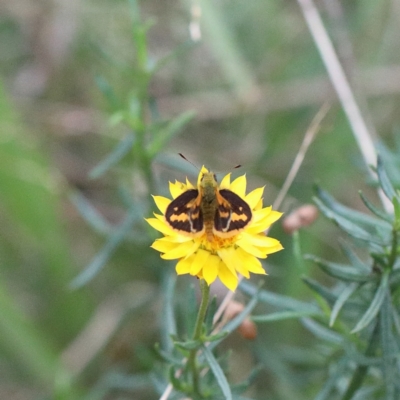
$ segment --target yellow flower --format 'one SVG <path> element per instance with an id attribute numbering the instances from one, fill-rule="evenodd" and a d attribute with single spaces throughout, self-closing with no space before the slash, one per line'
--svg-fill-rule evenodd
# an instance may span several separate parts
<path id="1" fill-rule="evenodd" d="M 271 206 L 263 208 L 262 202 L 263 188 L 257 188 L 246 195 L 246 177 L 243 175 L 231 182 L 229 173 L 222 180 L 217 190 L 226 189 L 236 194 L 249 205 L 252 215 L 251 221 L 240 231 L 233 235 L 214 235 L 212 239 L 203 231 L 199 234 L 174 229 L 166 222 L 165 213 L 172 200 L 161 196 L 154 196 L 155 202 L 162 215 L 154 213 L 155 218 L 150 218 L 146 220 L 153 228 L 161 232 L 165 236 L 154 241 L 151 247 L 162 253 L 161 258 L 168 260 L 179 259 L 175 269 L 178 275 L 189 274 L 205 280 L 209 285 L 218 277 L 227 288 L 234 291 L 238 284 L 238 273 L 246 278 L 250 278 L 250 272 L 257 274 L 266 274 L 259 259 L 284 248 L 279 241 L 273 238 L 266 236 L 264 232 L 269 228 L 271 224 L 280 218 L 282 213 L 272 210 Z M 183 193 L 196 188 L 186 179 L 186 183 L 176 182 L 170 184 L 170 193 L 174 200 Z M 200 172 L 197 185 L 200 193 L 202 177 L 209 172 L 204 166 Z"/>

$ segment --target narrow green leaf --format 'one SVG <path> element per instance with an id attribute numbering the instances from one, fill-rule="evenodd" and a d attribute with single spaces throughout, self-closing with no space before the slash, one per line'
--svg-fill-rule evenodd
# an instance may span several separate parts
<path id="1" fill-rule="evenodd" d="M 81 193 L 77 192 L 73 192 L 70 196 L 70 200 L 75 206 L 81 215 L 92 228 L 96 231 L 103 234 L 107 234 L 111 233 L 112 229 L 111 225 L 96 209 Z"/>
<path id="2" fill-rule="evenodd" d="M 393 200 L 394 211 L 395 219 L 395 224 L 394 229 L 398 231 L 399 229 L 400 231 L 400 202 L 398 198 L 399 197 L 394 197 Z"/>
<path id="3" fill-rule="evenodd" d="M 194 331 L 198 310 L 198 302 L 196 296 L 196 292 L 195 285 L 192 283 L 188 285 L 185 291 L 185 300 L 182 305 L 184 308 L 185 319 L 184 317 L 185 330 L 187 337 L 193 337 Z"/>
<path id="4" fill-rule="evenodd" d="M 11 354 L 16 365 L 28 376 L 37 381 L 38 384 L 47 385 L 54 379 L 54 374 L 60 366 L 57 363 L 57 357 L 51 344 L 51 338 L 46 338 L 46 335 L 40 332 L 30 319 L 22 311 L 17 305 L 18 301 L 15 301 L 9 293 L 4 281 L 0 281 L 0 331 L 2 346 L 6 348 L 6 353 Z"/>
<path id="5" fill-rule="evenodd" d="M 384 296 L 384 300 L 379 314 L 381 346 L 382 350 L 382 374 L 384 379 L 386 392 L 385 395 L 385 400 L 395 400 L 395 382 L 398 371 L 396 360 L 396 353 L 397 345 L 393 337 L 392 330 L 392 306 L 388 289 L 386 290 Z M 397 356 L 399 355 L 397 351 Z"/>
<path id="6" fill-rule="evenodd" d="M 161 328 L 161 335 L 162 345 L 163 349 L 168 352 L 172 352 L 173 347 L 173 343 L 171 339 L 171 335 L 176 335 L 177 333 L 175 314 L 174 307 L 174 296 L 175 292 L 176 276 L 175 272 L 169 271 L 164 274 L 163 279 L 163 283 L 162 287 L 163 295 L 164 300 L 162 305 Z"/>
<path id="7" fill-rule="evenodd" d="M 207 312 L 205 320 L 206 332 L 210 332 L 212 331 L 213 323 L 214 316 L 216 312 L 218 306 L 217 301 L 217 297 L 215 296 L 213 296 L 212 300 L 211 300 L 207 310 Z"/>
<path id="8" fill-rule="evenodd" d="M 377 226 L 379 226 L 383 228 L 387 228 L 388 224 L 386 222 L 361 212 L 350 208 L 342 204 L 335 200 L 335 198 L 325 191 L 318 186 L 316 186 L 316 190 L 318 199 L 329 209 L 335 214 L 345 219 L 350 221 L 354 224 L 362 225 L 366 228 L 373 229 Z"/>
<path id="9" fill-rule="evenodd" d="M 314 262 L 323 270 L 329 275 L 335 278 L 343 281 L 358 282 L 364 282 L 373 280 L 376 278 L 372 275 L 364 273 L 366 272 L 361 272 L 353 267 L 352 266 L 340 264 L 321 259 L 313 255 L 306 255 L 305 258 Z"/>
<path id="10" fill-rule="evenodd" d="M 106 243 L 103 247 L 85 269 L 76 277 L 72 281 L 69 285 L 72 290 L 77 289 L 83 286 L 93 279 L 98 274 L 108 261 L 116 249 L 121 243 L 131 229 L 133 224 L 137 218 L 135 210 L 133 210 L 128 212 L 126 217 L 123 222 L 119 225 L 109 237 Z"/>
<path id="11" fill-rule="evenodd" d="M 94 179 L 98 178 L 108 171 L 111 167 L 115 165 L 126 155 L 131 152 L 133 144 L 134 144 L 135 138 L 133 134 L 128 134 L 125 138 L 121 140 L 118 144 L 105 159 L 98 164 L 91 170 L 89 174 L 89 178 Z"/>
<path id="12" fill-rule="evenodd" d="M 313 279 L 305 276 L 303 276 L 302 279 L 310 288 L 312 290 L 315 292 L 325 300 L 329 305 L 333 305 L 336 301 L 338 296 L 329 289 Z"/>
<path id="13" fill-rule="evenodd" d="M 120 102 L 115 94 L 114 90 L 113 88 L 103 76 L 95 76 L 95 81 L 99 89 L 103 94 L 109 103 L 111 107 L 112 110 L 117 110 L 121 108 Z M 103 50 L 105 49 L 100 49 Z"/>
<path id="14" fill-rule="evenodd" d="M 397 336 L 400 337 L 400 317 L 395 307 L 392 307 L 392 317 Z"/>
<path id="15" fill-rule="evenodd" d="M 334 212 L 329 208 L 322 203 L 318 198 L 313 198 L 318 207 L 321 211 L 326 217 L 334 222 L 343 230 L 353 237 L 370 243 L 374 243 L 383 246 L 388 245 L 388 243 L 384 242 L 383 239 L 376 235 L 377 234 L 373 235 L 349 220 L 344 218 L 338 214 Z M 375 229 L 378 223 L 375 223 Z M 378 252 L 380 249 L 378 247 Z"/>
<path id="16" fill-rule="evenodd" d="M 368 325 L 369 325 L 379 312 L 385 297 L 385 294 L 388 288 L 388 273 L 385 273 L 382 278 L 381 282 L 369 307 L 365 313 L 351 332 L 354 333 L 358 332 L 363 329 Z"/>
<path id="17" fill-rule="evenodd" d="M 333 343 L 337 344 L 341 344 L 344 340 L 342 336 L 332 330 L 326 328 L 320 324 L 309 318 L 303 318 L 301 321 L 304 327 L 310 331 L 313 335 L 322 340 Z"/>
<path id="18" fill-rule="evenodd" d="M 306 271 L 303 254 L 301 247 L 300 238 L 300 230 L 296 230 L 298 231 L 293 232 L 292 236 L 293 248 L 293 254 L 299 274 L 307 272 Z"/>
<path id="19" fill-rule="evenodd" d="M 370 399 L 377 398 L 372 396 L 373 393 L 378 391 L 380 388 L 377 386 L 365 386 L 363 387 L 358 389 L 357 391 L 351 399 L 352 400 L 361 400 Z"/>
<path id="20" fill-rule="evenodd" d="M 168 370 L 169 381 L 176 390 L 182 390 L 182 386 L 183 382 L 178 378 L 176 376 L 176 369 L 174 365 L 171 365 L 169 369 Z"/>
<path id="21" fill-rule="evenodd" d="M 361 386 L 366 376 L 370 366 L 362 365 L 358 365 L 354 372 L 346 391 L 343 396 L 341 400 L 352 400 L 355 394 Z M 379 324 L 376 324 L 370 338 L 368 346 L 365 352 L 365 356 L 368 357 L 372 356 L 374 354 L 379 343 Z"/>
<path id="22" fill-rule="evenodd" d="M 148 389 L 151 385 L 148 374 L 127 374 L 125 373 L 112 371 L 108 373 L 103 381 L 104 386 L 110 391 L 113 390 L 125 390 L 134 391 Z"/>
<path id="23" fill-rule="evenodd" d="M 359 284 L 357 283 L 352 283 L 347 286 L 346 286 L 337 299 L 333 306 L 330 318 L 329 325 L 331 327 L 333 326 L 336 319 L 339 313 L 343 306 L 353 293 L 359 288 Z"/>
<path id="24" fill-rule="evenodd" d="M 281 312 L 277 312 L 264 315 L 256 315 L 251 317 L 251 319 L 255 322 L 261 323 L 266 322 L 271 322 L 289 319 L 296 319 L 308 316 L 312 316 L 321 315 L 321 313 L 314 312 L 308 311 L 298 312 L 300 311 L 283 311 Z"/>
<path id="25" fill-rule="evenodd" d="M 221 389 L 225 399 L 228 400 L 232 400 L 232 395 L 229 383 L 228 382 L 221 367 L 220 366 L 212 353 L 207 346 L 203 346 L 202 348 L 204 356 L 208 363 L 215 377 L 217 382 Z"/>
<path id="26" fill-rule="evenodd" d="M 218 333 L 213 335 L 207 336 L 202 337 L 202 341 L 205 342 L 212 342 L 225 338 L 229 333 L 230 332 L 222 331 Z"/>
<path id="27" fill-rule="evenodd" d="M 378 208 L 369 201 L 362 192 L 363 191 L 359 191 L 359 194 L 363 202 L 367 208 L 379 218 L 391 224 L 393 223 L 393 217 Z"/>
<path id="28" fill-rule="evenodd" d="M 332 398 L 332 392 L 335 388 L 337 386 L 338 382 L 346 372 L 348 361 L 346 358 L 341 358 L 343 359 L 338 360 L 332 371 L 330 371 L 330 376 L 325 381 L 321 389 L 318 393 L 314 398 L 314 400 L 328 400 Z"/>
<path id="29" fill-rule="evenodd" d="M 383 164 L 382 158 L 378 155 L 377 164 L 377 173 L 379 181 L 383 191 L 390 201 L 392 201 L 395 196 L 396 198 L 396 193 L 394 188 L 391 182 L 390 181 L 385 168 Z"/>
<path id="30" fill-rule="evenodd" d="M 198 45 L 198 43 L 188 40 L 180 45 L 176 46 L 172 52 L 161 58 L 156 62 L 152 71 L 154 73 L 158 72 L 161 69 L 166 65 L 170 63 L 172 60 L 178 57 L 182 54 L 185 53 L 189 50 L 193 49 L 194 47 Z"/>
<path id="31" fill-rule="evenodd" d="M 352 265 L 354 267 L 357 269 L 366 273 L 370 273 L 371 271 L 371 267 L 363 262 L 358 256 L 355 252 L 348 244 L 345 240 L 341 239 L 339 239 L 339 244 L 344 254 L 348 259 Z"/>
<path id="32" fill-rule="evenodd" d="M 182 364 L 182 360 L 174 356 L 161 348 L 159 343 L 157 343 L 154 345 L 154 349 L 157 355 L 161 360 L 170 364 L 173 364 L 177 366 L 181 366 Z"/>
<path id="33" fill-rule="evenodd" d="M 174 345 L 179 348 L 185 350 L 193 350 L 198 349 L 201 347 L 202 343 L 202 341 L 198 340 L 189 340 L 184 342 L 180 341 L 174 341 Z"/>
<path id="34" fill-rule="evenodd" d="M 286 296 L 278 294 L 265 290 L 260 290 L 258 296 L 260 302 L 264 302 L 268 304 L 272 305 L 278 308 L 283 309 L 295 311 L 300 311 L 318 312 L 319 308 L 314 304 L 308 303 Z M 244 293 L 250 296 L 252 296 L 256 293 L 258 289 L 252 284 L 243 280 L 239 285 L 239 289 Z"/>
<path id="35" fill-rule="evenodd" d="M 172 138 L 195 116 L 194 112 L 189 111 L 180 115 L 168 123 L 168 125 L 163 129 L 158 130 L 155 134 L 153 139 L 148 148 L 148 153 L 151 158 L 161 151 Z"/>

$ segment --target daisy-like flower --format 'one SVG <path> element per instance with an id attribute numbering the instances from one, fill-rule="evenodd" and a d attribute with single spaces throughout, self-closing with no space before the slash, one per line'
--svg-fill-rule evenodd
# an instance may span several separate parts
<path id="1" fill-rule="evenodd" d="M 172 201 L 187 191 L 195 189 L 187 179 L 185 184 L 177 181 L 169 185 L 172 200 L 161 196 L 154 196 L 155 203 L 162 214 L 154 214 L 155 218 L 145 219 L 151 226 L 165 236 L 155 240 L 151 247 L 162 253 L 161 258 L 168 260 L 177 260 L 176 271 L 178 275 L 189 274 L 205 280 L 209 286 L 218 277 L 227 288 L 234 291 L 238 284 L 238 273 L 246 278 L 250 278 L 250 273 L 261 274 L 266 274 L 259 259 L 265 259 L 267 255 L 283 249 L 279 241 L 265 235 L 265 231 L 277 220 L 281 217 L 282 213 L 272 210 L 272 206 L 263 207 L 262 198 L 264 188 L 257 188 L 246 195 L 246 178 L 244 174 L 231 182 L 229 173 L 222 180 L 216 191 L 226 189 L 236 194 L 250 206 L 252 216 L 250 222 L 246 224 L 243 230 L 234 231 L 233 234 L 215 234 L 212 239 L 204 230 L 200 233 L 186 232 L 181 229 L 175 229 L 166 221 L 165 212 Z M 203 166 L 199 175 L 197 185 L 201 194 L 201 180 L 208 170 Z M 183 219 L 187 221 L 190 217 L 185 214 Z"/>

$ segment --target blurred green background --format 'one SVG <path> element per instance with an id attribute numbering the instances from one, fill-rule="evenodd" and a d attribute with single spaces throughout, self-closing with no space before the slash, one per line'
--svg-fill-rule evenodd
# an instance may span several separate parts
<path id="1" fill-rule="evenodd" d="M 0 7 L 0 399 L 69 398 L 145 399 L 157 397 L 149 371 L 154 369 L 153 342 L 163 340 L 159 323 L 164 291 L 169 291 L 164 272 L 174 270 L 149 249 L 154 234 L 142 221 L 153 209 L 146 183 L 128 158 L 97 179 L 90 179 L 89 172 L 127 135 L 128 129 L 110 118 L 114 109 L 102 92 L 107 81 L 119 99 L 127 99 L 134 88 L 133 66 L 136 45 L 132 36 L 132 8 L 127 1 L 3 0 Z M 151 82 L 149 94 L 160 116 L 165 119 L 193 110 L 196 116 L 158 155 L 154 164 L 156 194 L 167 194 L 168 180 L 183 179 L 187 172 L 194 182 L 196 171 L 179 159 L 178 151 L 198 166 L 203 164 L 224 175 L 239 163 L 243 166 L 236 174 L 246 172 L 250 189 L 265 185 L 265 204 L 272 204 L 289 170 L 311 119 L 327 99 L 333 104 L 280 211 L 288 212 L 298 205 L 311 202 L 315 181 L 346 205 L 363 209 L 357 191 L 361 189 L 378 204 L 375 192 L 366 182 L 366 168 L 296 1 L 262 1 L 210 0 L 201 2 L 201 42 L 190 43 L 189 27 L 192 20 L 190 1 L 139 1 L 142 17 L 152 25 L 148 33 L 148 53 L 153 62 L 174 53 Z M 400 114 L 400 53 L 399 4 L 386 0 L 360 0 L 350 2 L 327 0 L 316 3 L 368 122 L 389 149 L 399 144 Z M 260 327 L 258 346 L 269 348 L 270 356 L 251 397 L 276 399 L 307 398 L 318 386 L 318 378 L 302 381 L 304 374 L 319 373 L 311 368 L 297 374 L 298 381 L 288 381 L 285 370 L 299 368 L 302 355 L 289 349 L 309 343 L 310 337 L 297 322 L 281 322 Z M 268 258 L 266 288 L 296 298 L 311 298 L 309 290 L 300 281 L 291 249 L 291 240 L 277 223 L 270 234 L 282 241 L 287 250 Z M 300 235 L 304 251 L 336 258 L 338 230 L 322 218 Z M 232 357 L 232 380 L 244 379 L 252 365 L 253 348 L 237 336 L 230 339 L 227 347 L 235 347 Z M 86 285 L 73 291 L 69 283 L 92 262 L 105 267 Z M 137 212 L 126 227 L 121 226 L 129 206 Z M 123 242 L 111 238 L 116 225 L 122 228 Z M 180 279 L 176 291 L 184 290 L 190 279 Z M 116 388 L 108 391 L 111 380 Z"/>

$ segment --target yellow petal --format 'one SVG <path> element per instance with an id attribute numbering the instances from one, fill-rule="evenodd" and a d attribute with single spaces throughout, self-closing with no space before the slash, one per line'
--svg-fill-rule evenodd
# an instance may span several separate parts
<path id="1" fill-rule="evenodd" d="M 149 219 L 145 219 L 147 223 L 152 226 L 152 227 L 165 235 L 171 235 L 171 236 L 176 234 L 164 221 L 157 218 L 147 218 Z"/>
<path id="2" fill-rule="evenodd" d="M 173 243 L 181 243 L 191 241 L 193 240 L 193 238 L 189 236 L 186 236 L 177 234 L 177 235 L 170 236 L 166 236 L 158 239 L 160 241 L 165 241 Z"/>
<path id="3" fill-rule="evenodd" d="M 153 198 L 155 202 L 156 205 L 162 214 L 165 214 L 166 209 L 171 202 L 171 200 L 165 197 L 161 196 L 153 196 Z"/>
<path id="4" fill-rule="evenodd" d="M 255 208 L 260 201 L 264 191 L 264 187 L 262 187 L 254 190 L 245 196 L 244 200 L 245 200 L 248 205 L 249 203 L 249 205 L 252 210 L 255 209 Z"/>
<path id="5" fill-rule="evenodd" d="M 260 221 L 261 221 L 268 216 L 269 216 L 272 211 L 272 206 L 268 206 L 270 207 L 266 207 L 259 210 L 255 210 L 253 213 L 253 219 L 252 221 L 254 224 L 259 222 Z"/>
<path id="6" fill-rule="evenodd" d="M 226 266 L 224 262 L 221 262 L 219 266 L 218 276 L 221 281 L 229 290 L 233 291 L 237 288 L 238 282 L 238 278 L 236 273 L 233 274 L 230 269 Z"/>
<path id="7" fill-rule="evenodd" d="M 269 215 L 262 220 L 262 223 L 267 224 L 268 226 L 272 224 L 278 220 L 283 214 L 283 213 L 276 211 L 272 210 Z"/>
<path id="8" fill-rule="evenodd" d="M 169 182 L 169 188 L 172 198 L 174 199 L 184 192 L 186 189 L 185 185 L 182 183 L 178 181 L 175 181 L 175 183 Z"/>
<path id="9" fill-rule="evenodd" d="M 214 282 L 218 274 L 219 267 L 221 260 L 218 256 L 214 255 L 211 255 L 207 260 L 203 267 L 202 272 L 203 277 L 206 281 L 208 285 L 209 285 Z"/>
<path id="10" fill-rule="evenodd" d="M 256 205 L 255 204 L 254 210 L 259 210 L 263 208 L 263 199 L 262 197 Z"/>
<path id="11" fill-rule="evenodd" d="M 198 176 L 197 183 L 198 188 L 201 182 L 201 180 L 204 174 L 205 173 L 209 172 L 207 168 L 203 165 Z"/>
<path id="12" fill-rule="evenodd" d="M 234 249 L 235 248 L 232 247 L 228 248 L 223 248 L 218 250 L 217 253 L 219 257 L 223 260 L 226 266 L 230 269 L 233 274 L 235 274 L 236 266 L 238 262 L 237 258 L 236 258 Z"/>
<path id="13" fill-rule="evenodd" d="M 248 279 L 250 278 L 249 270 L 247 269 L 247 265 L 240 259 L 237 253 L 238 248 L 239 249 L 241 250 L 241 248 L 239 246 L 236 250 L 235 248 L 235 259 L 236 257 L 235 269 L 237 272 L 243 276 Z M 251 257 L 254 257 L 252 256 L 248 255 Z"/>
<path id="14" fill-rule="evenodd" d="M 190 181 L 189 182 L 188 178 L 186 178 L 186 183 L 187 189 L 194 189 L 194 187 Z"/>
<path id="15" fill-rule="evenodd" d="M 210 252 L 202 249 L 198 249 L 198 251 L 193 256 L 193 261 L 191 266 L 190 273 L 192 275 L 196 276 L 206 263 L 208 259 L 211 254 Z"/>
<path id="16" fill-rule="evenodd" d="M 248 253 L 241 248 L 239 247 L 236 251 L 237 256 L 238 256 L 242 263 L 248 271 L 253 273 L 260 274 L 266 274 L 259 259 Z"/>
<path id="17" fill-rule="evenodd" d="M 241 236 L 241 238 L 245 239 L 246 240 L 254 246 L 261 247 L 275 247 L 279 242 L 278 240 L 261 234 L 253 235 L 243 232 Z"/>
<path id="18" fill-rule="evenodd" d="M 176 273 L 179 275 L 186 274 L 190 273 L 191 264 L 192 264 L 194 256 L 192 256 L 188 258 L 184 258 L 178 261 L 178 262 L 176 265 Z"/>
<path id="19" fill-rule="evenodd" d="M 193 241 L 188 241 L 190 242 L 178 243 L 180 244 L 175 244 L 174 248 L 164 254 L 161 255 L 161 258 L 170 260 L 173 259 L 179 258 L 186 257 L 190 256 L 196 249 L 199 245 L 199 243 L 193 243 Z"/>
<path id="20" fill-rule="evenodd" d="M 252 233 L 261 233 L 267 229 L 282 216 L 283 213 L 278 212 L 273 210 L 266 212 L 270 207 L 261 210 L 253 211 L 253 219 L 250 225 L 246 230 L 247 232 Z"/>
<path id="21" fill-rule="evenodd" d="M 239 257 L 238 259 L 238 254 L 236 253 L 237 249 L 231 248 L 222 249 L 218 251 L 218 255 L 220 256 L 224 263 L 226 267 L 228 267 L 235 276 L 237 271 L 238 272 L 249 280 L 250 276 L 248 270 L 245 265 Z"/>
<path id="22" fill-rule="evenodd" d="M 246 177 L 247 176 L 243 175 L 234 180 L 231 184 L 230 186 L 230 190 L 237 194 L 242 198 L 246 197 L 245 196 L 246 188 Z"/>
<path id="23" fill-rule="evenodd" d="M 266 254 L 265 255 L 274 253 L 283 249 L 283 247 L 279 241 L 276 241 L 278 242 L 274 245 L 266 247 L 260 247 L 258 248 Z"/>
<path id="24" fill-rule="evenodd" d="M 223 178 L 219 186 L 220 189 L 229 189 L 230 187 L 230 178 L 231 174 L 229 173 Z"/>
<path id="25" fill-rule="evenodd" d="M 245 237 L 241 236 L 239 240 L 237 240 L 235 244 L 240 247 L 246 252 L 251 254 L 256 257 L 261 258 L 266 258 L 266 253 L 261 250 L 248 241 Z"/>
<path id="26" fill-rule="evenodd" d="M 176 244 L 168 241 L 163 241 L 159 239 L 156 239 L 150 247 L 162 253 L 165 253 L 170 251 L 176 247 Z"/>

